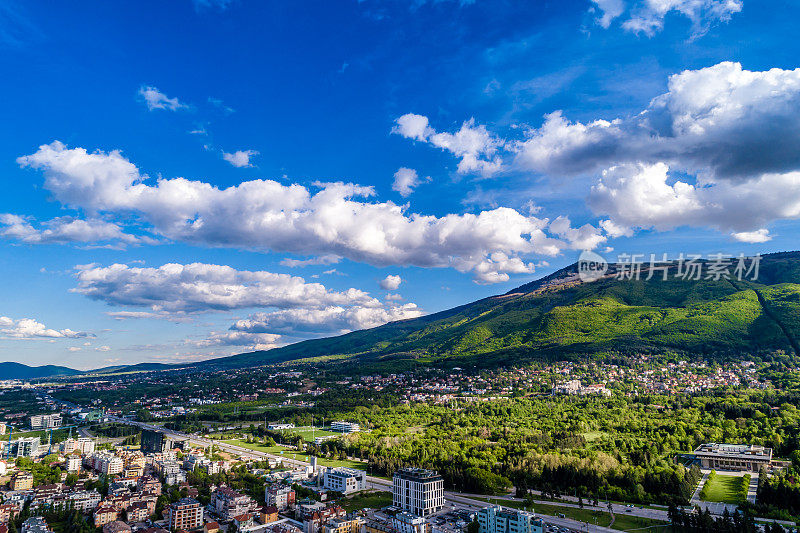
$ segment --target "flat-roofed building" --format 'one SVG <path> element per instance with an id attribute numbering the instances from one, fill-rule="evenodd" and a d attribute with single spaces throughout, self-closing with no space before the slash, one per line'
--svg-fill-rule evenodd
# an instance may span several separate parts
<path id="1" fill-rule="evenodd" d="M 360 431 L 360 427 L 359 424 L 345 421 L 335 421 L 331 423 L 331 430 L 344 433 L 351 433 Z"/>
<path id="2" fill-rule="evenodd" d="M 62 418 L 60 414 L 54 413 L 55 414 L 37 415 L 30 417 L 30 422 L 31 428 L 35 430 L 44 429 L 52 429 L 61 427 L 62 423 Z"/>
<path id="3" fill-rule="evenodd" d="M 442 509 L 444 505 L 444 495 L 443 478 L 437 472 L 419 468 L 405 468 L 395 472 L 393 478 L 393 505 L 419 516 L 428 516 Z"/>
<path id="4" fill-rule="evenodd" d="M 535 514 L 528 512 L 517 510 L 504 510 L 501 506 L 495 505 L 491 505 L 478 511 L 476 518 L 479 525 L 479 533 L 542 533 L 543 529 L 543 524 L 541 519 L 537 518 Z"/>
<path id="5" fill-rule="evenodd" d="M 699 446 L 695 449 L 694 454 L 702 468 L 738 471 L 758 472 L 763 467 L 769 467 L 772 462 L 772 448 L 767 448 L 762 446 L 729 444 L 707 443 Z"/>
<path id="6" fill-rule="evenodd" d="M 344 494 L 348 494 L 366 489 L 366 471 L 342 467 L 340 468 L 328 468 L 323 475 L 323 485 L 326 489 L 340 492 Z"/>
<path id="7" fill-rule="evenodd" d="M 189 531 L 203 526 L 203 508 L 199 502 L 192 498 L 183 498 L 174 503 L 170 504 L 168 511 L 168 525 L 170 531 L 181 530 Z"/>

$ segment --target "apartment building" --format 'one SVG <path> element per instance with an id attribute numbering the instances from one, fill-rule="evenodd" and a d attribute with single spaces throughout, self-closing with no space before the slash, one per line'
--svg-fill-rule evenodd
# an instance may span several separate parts
<path id="1" fill-rule="evenodd" d="M 418 468 L 405 468 L 395 472 L 393 478 L 393 504 L 403 510 L 408 511 L 418 516 L 428 516 L 444 508 L 444 493 L 443 478 L 436 472 L 430 470 Z"/>
<path id="2" fill-rule="evenodd" d="M 15 474 L 12 479 L 10 484 L 13 491 L 28 490 L 33 488 L 33 475 L 27 472 L 21 471 Z"/>
<path id="3" fill-rule="evenodd" d="M 344 494 L 348 494 L 366 489 L 366 471 L 349 468 L 330 468 L 325 470 L 323 477 L 323 485 L 326 489 L 340 492 Z"/>
<path id="4" fill-rule="evenodd" d="M 76 451 L 83 455 L 90 454 L 95 451 L 95 444 L 94 439 L 83 437 L 77 439 L 69 438 L 62 442 L 60 446 L 63 453 L 68 454 L 72 453 Z"/>
<path id="5" fill-rule="evenodd" d="M 479 525 L 479 533 L 543 533 L 543 522 L 532 513 L 516 510 L 504 510 L 501 506 L 495 505 L 491 505 L 478 511 L 476 519 Z"/>
<path id="6" fill-rule="evenodd" d="M 230 522 L 234 517 L 256 511 L 258 510 L 258 505 L 253 499 L 226 486 L 221 486 L 214 491 L 211 496 L 210 507 L 212 510 L 222 522 Z"/>
<path id="7" fill-rule="evenodd" d="M 294 505 L 296 497 L 295 492 L 291 487 L 284 485 L 274 484 L 272 485 L 267 485 L 265 489 L 265 501 L 267 506 L 274 506 L 279 511 L 283 511 Z"/>
<path id="8" fill-rule="evenodd" d="M 168 529 L 172 531 L 179 530 L 189 531 L 203 526 L 203 509 L 200 502 L 192 498 L 182 498 L 168 507 Z"/>

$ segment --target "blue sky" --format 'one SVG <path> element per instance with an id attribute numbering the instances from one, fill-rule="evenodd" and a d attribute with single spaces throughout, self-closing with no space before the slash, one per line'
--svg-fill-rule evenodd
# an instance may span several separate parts
<path id="1" fill-rule="evenodd" d="M 0 88 L 0 263 L 0 360 L 89 368 L 142 361 L 183 362 L 276 346 L 433 312 L 507 290 L 575 261 L 581 250 L 591 248 L 613 259 L 620 253 L 754 253 L 796 249 L 800 196 L 800 74 L 794 24 L 800 5 L 784 0 L 571 0 L 557 1 L 423 0 L 312 2 L 188 1 L 0 4 L 0 66 L 6 74 Z"/>

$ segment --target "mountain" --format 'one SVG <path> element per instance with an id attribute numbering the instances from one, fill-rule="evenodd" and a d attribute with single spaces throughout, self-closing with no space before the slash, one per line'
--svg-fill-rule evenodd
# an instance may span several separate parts
<path id="1" fill-rule="evenodd" d="M 39 366 L 34 367 L 14 362 L 0 362 L 0 379 L 32 379 L 59 376 L 68 376 L 80 374 L 82 372 L 67 367 L 51 365 Z"/>
<path id="2" fill-rule="evenodd" d="M 650 265 L 643 265 L 640 279 L 617 279 L 616 275 L 627 266 L 612 263 L 605 276 L 593 282 L 582 282 L 575 264 L 503 294 L 419 318 L 389 323 L 378 327 L 329 338 L 310 340 L 271 350 L 251 352 L 194 364 L 198 367 L 235 368 L 295 360 L 340 361 L 374 365 L 457 364 L 497 365 L 536 359 L 557 359 L 583 357 L 609 357 L 639 353 L 672 353 L 727 357 L 777 350 L 800 355 L 800 251 L 765 255 L 760 259 L 758 279 L 705 279 L 711 263 L 704 260 L 702 279 L 680 279 L 675 276 L 683 266 L 675 261 L 667 265 L 668 280 L 662 280 L 663 272 L 654 268 L 652 279 L 647 280 Z"/>

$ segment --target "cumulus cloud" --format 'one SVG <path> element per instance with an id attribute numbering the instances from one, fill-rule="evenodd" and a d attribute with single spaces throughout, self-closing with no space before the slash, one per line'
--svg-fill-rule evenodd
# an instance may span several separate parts
<path id="1" fill-rule="evenodd" d="M 356 306 L 348 308 L 340 306 L 331 306 L 320 309 L 296 309 L 282 310 L 269 313 L 257 313 L 236 322 L 229 328 L 234 332 L 254 334 L 261 334 L 278 332 L 296 336 L 304 334 L 308 335 L 335 334 L 376 327 L 389 322 L 420 317 L 424 313 L 413 302 L 402 305 L 383 307 L 370 307 Z"/>
<path id="2" fill-rule="evenodd" d="M 687 17 L 692 23 L 695 35 L 703 34 L 713 24 L 720 22 L 726 22 L 735 14 L 741 11 L 743 6 L 742 0 L 593 0 L 594 7 L 600 14 L 596 21 L 602 28 L 608 28 L 614 20 L 625 15 L 622 25 L 623 29 L 634 33 L 652 36 L 663 28 L 665 17 L 671 13 L 676 13 Z"/>
<path id="3" fill-rule="evenodd" d="M 53 244 L 115 242 L 122 245 L 127 244 L 154 243 L 154 240 L 146 237 L 138 237 L 124 232 L 121 227 L 113 223 L 98 219 L 82 219 L 71 217 L 58 217 L 51 220 L 42 222 L 38 228 L 33 225 L 30 219 L 15 214 L 0 214 L 0 236 L 28 244 Z"/>
<path id="4" fill-rule="evenodd" d="M 430 180 L 430 177 L 422 178 L 419 177 L 416 170 L 404 167 L 401 167 L 395 172 L 392 186 L 392 190 L 399 192 L 401 196 L 408 197 L 419 184 Z"/>
<path id="5" fill-rule="evenodd" d="M 23 339 L 34 339 L 38 338 L 55 339 L 72 339 L 92 337 L 91 333 L 76 331 L 65 329 L 57 330 L 48 328 L 43 324 L 31 318 L 25 318 L 16 320 L 4 316 L 0 316 L 0 335 L 6 338 Z"/>
<path id="6" fill-rule="evenodd" d="M 380 307 L 381 303 L 365 292 L 352 288 L 341 292 L 329 290 L 320 283 L 307 283 L 299 277 L 262 271 L 241 271 L 228 266 L 198 263 L 184 265 L 172 263 L 155 268 L 135 267 L 117 263 L 107 267 L 87 265 L 77 267 L 77 286 L 73 291 L 93 299 L 116 305 L 150 308 L 153 312 L 182 313 L 193 313 L 214 310 L 229 310 L 253 307 L 297 308 L 302 307 L 325 307 L 331 305 L 360 305 L 366 307 Z"/>
<path id="7" fill-rule="evenodd" d="M 251 158 L 259 154 L 259 152 L 255 150 L 239 150 L 232 153 L 223 152 L 222 155 L 223 159 L 235 167 L 239 168 L 252 167 Z"/>
<path id="8" fill-rule="evenodd" d="M 451 267 L 463 272 L 476 272 L 480 265 L 484 281 L 487 265 L 493 265 L 498 274 L 521 271 L 515 258 L 523 254 L 556 255 L 566 244 L 545 234 L 548 220 L 524 215 L 513 209 L 503 207 L 477 213 L 451 214 L 440 217 L 406 212 L 406 207 L 389 202 L 372 202 L 359 200 L 374 196 L 373 188 L 345 183 L 317 183 L 314 190 L 297 184 L 286 185 L 270 180 L 251 180 L 222 190 L 208 183 L 180 178 L 158 178 L 154 183 L 118 151 L 91 153 L 82 148 L 70 149 L 58 141 L 40 147 L 36 153 L 18 158 L 19 165 L 42 170 L 45 176 L 44 186 L 61 204 L 93 214 L 98 212 L 130 218 L 133 214 L 152 226 L 152 231 L 170 239 L 197 245 L 233 247 L 308 255 L 330 254 L 378 266 L 413 265 L 424 267 Z M 509 261 L 488 261 L 496 252 L 505 255 Z"/>
<path id="9" fill-rule="evenodd" d="M 163 109 L 173 111 L 188 107 L 187 105 L 179 101 L 177 97 L 170 98 L 156 87 L 150 86 L 141 86 L 138 95 L 143 99 L 149 110 Z"/>
<path id="10" fill-rule="evenodd" d="M 560 216 L 551 222 L 549 228 L 551 232 L 569 242 L 571 248 L 578 250 L 593 250 L 608 239 L 602 235 L 602 230 L 590 224 L 585 224 L 578 228 L 573 228 L 570 219 L 564 216 Z"/>
<path id="11" fill-rule="evenodd" d="M 461 174 L 476 173 L 486 177 L 492 176 L 503 169 L 502 159 L 497 153 L 504 145 L 504 141 L 488 132 L 484 125 L 475 125 L 474 119 L 470 119 L 464 122 L 459 130 L 454 133 L 442 132 L 436 132 L 430 125 L 427 117 L 410 113 L 396 119 L 392 132 L 413 140 L 425 142 L 449 152 L 460 159 L 457 169 Z"/>
<path id="12" fill-rule="evenodd" d="M 402 282 L 402 278 L 398 275 L 388 275 L 387 277 L 379 282 L 379 285 L 382 289 L 391 291 L 398 289 Z"/>
<path id="13" fill-rule="evenodd" d="M 721 181 L 701 186 L 671 178 L 667 164 L 657 163 L 652 165 L 632 164 L 613 167 L 605 171 L 602 178 L 591 190 L 588 204 L 598 213 L 608 215 L 615 228 L 651 228 L 664 232 L 681 226 L 701 226 L 712 227 L 724 232 L 730 232 L 734 239 L 744 242 L 766 242 L 770 237 L 764 226 L 774 219 L 800 219 L 800 171 L 781 174 L 765 174 L 755 179 L 742 182 Z"/>
<path id="14" fill-rule="evenodd" d="M 708 68 L 688 70 L 670 77 L 667 92 L 653 99 L 647 107 L 635 116 L 581 123 L 567 121 L 559 111 L 548 115 L 542 127 L 528 132 L 528 138 L 517 145 L 517 162 L 523 168 L 556 176 L 570 176 L 596 173 L 603 169 L 624 163 L 667 163 L 671 166 L 707 179 L 747 179 L 762 173 L 787 171 L 800 168 L 800 123 L 795 119 L 800 110 L 800 69 L 790 70 L 773 69 L 761 72 L 744 71 L 739 63 L 725 62 Z"/>
<path id="15" fill-rule="evenodd" d="M 268 333 L 252 333 L 241 331 L 230 331 L 226 332 L 213 332 L 205 339 L 194 341 L 188 343 L 200 348 L 205 348 L 219 346 L 248 347 L 253 350 L 267 350 L 282 346 L 279 342 L 281 335 Z"/>

